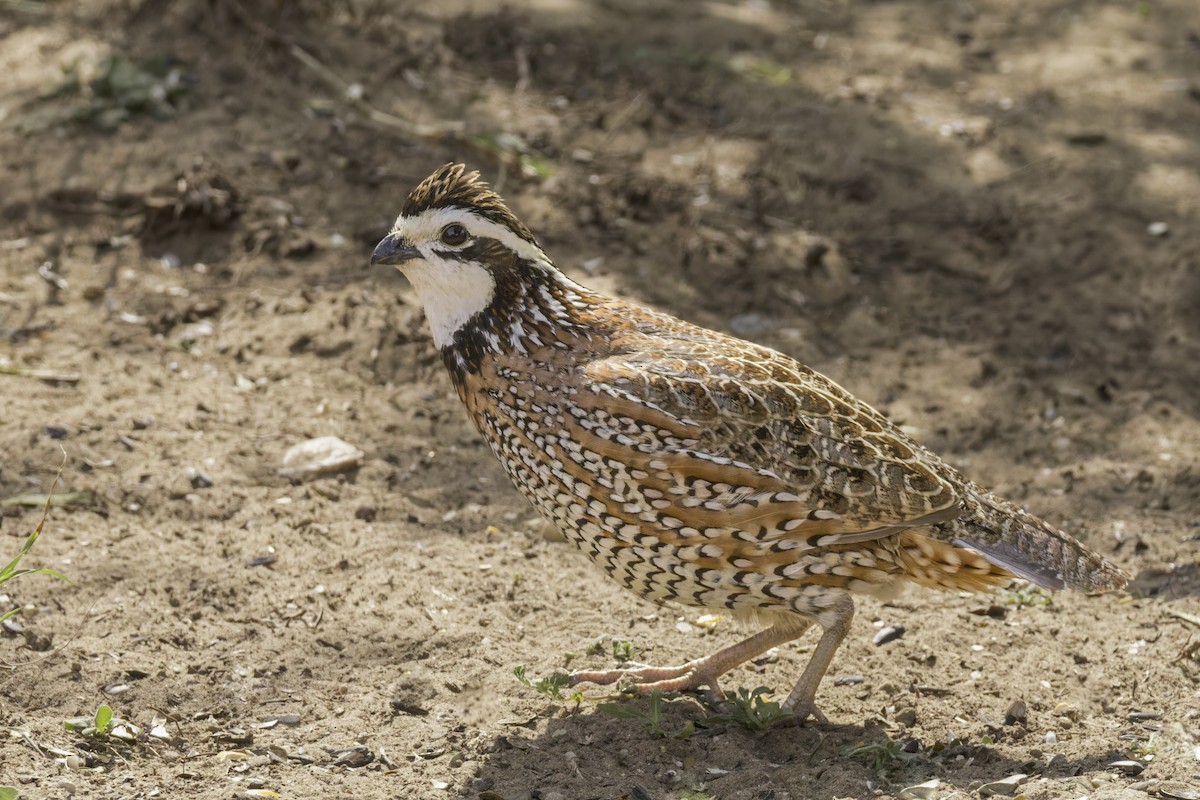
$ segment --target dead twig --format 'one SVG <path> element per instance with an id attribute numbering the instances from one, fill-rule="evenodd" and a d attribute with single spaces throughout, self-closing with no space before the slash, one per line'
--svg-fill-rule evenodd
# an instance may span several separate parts
<path id="1" fill-rule="evenodd" d="M 366 121 L 375 127 L 403 137 L 406 141 L 421 140 L 452 144 L 469 149 L 483 156 L 494 159 L 504 168 L 511 168 L 522 174 L 527 172 L 520 153 L 510 152 L 509 148 L 499 147 L 485 136 L 467 135 L 462 122 L 449 122 L 433 125 L 418 123 L 375 108 L 364 98 L 361 85 L 347 81 L 321 61 L 292 37 L 287 36 L 261 23 L 237 0 L 221 0 L 245 26 L 267 41 L 284 49 L 294 59 L 311 71 L 339 95 L 341 99 L 361 113 Z"/>
<path id="2" fill-rule="evenodd" d="M 374 108 L 361 95 L 361 89 L 342 78 L 292 38 L 280 33 L 258 21 L 238 0 L 223 0 L 224 4 L 249 28 L 268 41 L 286 49 L 289 55 L 318 76 L 321 80 L 341 94 L 342 98 L 357 108 L 372 122 L 409 138 L 440 139 L 448 136 L 455 139 L 461 139 L 461 124 L 450 124 L 439 126 L 421 125 Z"/>
<path id="3" fill-rule="evenodd" d="M 291 44 L 288 49 L 290 55 L 316 74 L 332 88 L 339 92 L 344 100 L 356 108 L 377 125 L 395 130 L 405 137 L 436 140 L 448 138 L 461 139 L 462 123 L 449 123 L 434 126 L 411 122 L 395 115 L 380 111 L 369 104 L 361 95 L 361 87 L 344 80 L 310 53 L 296 44 Z"/>
<path id="4" fill-rule="evenodd" d="M 95 492 L 88 490 L 76 491 L 78 492 L 60 493 L 30 493 L 15 495 L 0 500 L 0 507 L 14 506 L 19 507 L 44 507 L 43 518 L 50 507 L 62 507 L 90 503 L 96 500 Z"/>

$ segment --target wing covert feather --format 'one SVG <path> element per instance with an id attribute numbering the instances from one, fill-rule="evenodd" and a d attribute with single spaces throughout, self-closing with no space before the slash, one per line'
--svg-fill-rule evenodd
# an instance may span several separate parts
<path id="1" fill-rule="evenodd" d="M 930 457 L 875 410 L 855 400 L 835 383 L 776 351 L 742 345 L 740 359 L 691 339 L 670 343 L 678 347 L 664 352 L 662 339 L 656 337 L 652 348 L 633 335 L 613 354 L 584 366 L 585 375 L 619 402 L 646 407 L 686 432 L 688 445 L 674 448 L 659 459 L 685 482 L 693 471 L 711 476 L 715 463 L 728 478 L 720 483 L 730 486 L 754 486 L 773 496 L 771 506 L 783 502 L 805 512 L 806 523 L 795 532 L 822 537 L 808 540 L 815 545 L 863 541 L 955 518 L 963 511 L 958 488 L 921 462 Z"/>

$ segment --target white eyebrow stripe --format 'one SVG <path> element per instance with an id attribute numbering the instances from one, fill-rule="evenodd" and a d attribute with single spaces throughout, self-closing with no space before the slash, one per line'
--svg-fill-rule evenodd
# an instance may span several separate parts
<path id="1" fill-rule="evenodd" d="M 508 227 L 466 209 L 455 207 L 432 209 L 413 217 L 399 216 L 390 231 L 397 234 L 416 246 L 437 241 L 443 228 L 452 223 L 463 224 L 472 236 L 495 239 L 526 261 L 550 262 L 545 253 L 536 245 L 518 236 Z"/>

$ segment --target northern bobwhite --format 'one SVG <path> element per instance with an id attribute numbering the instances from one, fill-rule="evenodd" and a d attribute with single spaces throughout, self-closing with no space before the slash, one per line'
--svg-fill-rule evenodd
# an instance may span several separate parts
<path id="1" fill-rule="evenodd" d="M 641 690 L 717 689 L 717 679 L 729 669 L 820 624 L 824 634 L 786 703 L 799 719 L 824 718 L 814 705 L 816 690 L 852 620 L 854 592 L 888 596 L 907 581 L 939 589 L 980 591 L 1019 576 L 1046 587 L 1099 592 L 1124 587 L 1127 578 L 1118 568 L 1068 535 L 975 484 L 834 382 L 778 352 L 589 290 L 564 276 L 499 196 L 463 165 L 448 163 L 411 192 L 393 228 L 375 249 L 371 262 L 398 267 L 413 285 L 461 400 L 517 488 L 571 541 L 627 588 L 654 600 L 738 612 L 769 621 L 771 626 L 738 644 L 674 668 L 638 667 L 572 674 L 571 683 L 634 684 Z"/>

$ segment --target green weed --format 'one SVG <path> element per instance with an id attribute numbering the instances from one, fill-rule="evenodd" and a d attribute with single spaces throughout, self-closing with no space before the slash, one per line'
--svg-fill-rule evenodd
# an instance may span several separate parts
<path id="1" fill-rule="evenodd" d="M 885 742 L 843 747 L 839 751 L 842 756 L 858 759 L 871 768 L 873 772 L 881 775 L 893 770 L 899 769 L 921 758 L 921 753 L 906 752 L 904 742 L 890 740 Z"/>
<path id="2" fill-rule="evenodd" d="M 572 692 L 564 694 L 563 690 L 570 685 L 570 677 L 564 673 L 554 673 L 550 675 L 536 680 L 530 679 L 527 675 L 527 670 L 524 665 L 514 667 L 513 671 L 518 681 L 553 700 L 560 701 L 573 701 L 578 702 L 584 699 L 581 692 Z"/>
<path id="3" fill-rule="evenodd" d="M 123 121 L 134 115 L 145 114 L 161 120 L 173 117 L 184 96 L 191 90 L 183 79 L 181 71 L 160 60 L 134 62 L 118 54 L 106 57 L 101 61 L 94 77 L 86 80 L 79 65 L 74 64 L 64 69 L 63 80 L 30 103 L 14 119 L 15 126 L 23 133 L 36 133 L 70 122 L 86 123 L 105 131 L 112 131 Z"/>
<path id="4" fill-rule="evenodd" d="M 1004 604 L 1014 606 L 1018 608 L 1043 606 L 1048 605 L 1052 602 L 1052 597 L 1048 591 L 1039 586 L 1030 583 L 1013 590 L 1006 590 L 999 592 Z"/>
<path id="5" fill-rule="evenodd" d="M 62 727 L 87 738 L 105 740 L 111 735 L 116 724 L 129 724 L 123 720 L 114 720 L 113 710 L 109 705 L 101 703 L 96 710 L 96 714 L 89 717 L 72 717 L 68 720 L 62 721 Z"/>
<path id="6" fill-rule="evenodd" d="M 654 689 L 646 696 L 647 700 L 646 708 L 642 708 L 639 704 L 626 702 L 602 703 L 598 705 L 598 710 L 607 715 L 619 719 L 638 719 L 646 723 L 648 732 L 657 736 L 667 736 L 666 731 L 662 728 L 663 716 L 663 694 L 662 690 Z"/>
<path id="7" fill-rule="evenodd" d="M 26 539 L 15 557 L 0 570 L 0 586 L 23 575 L 42 574 L 57 578 L 73 585 L 71 580 L 57 571 L 49 568 L 28 569 L 19 567 L 22 560 L 30 551 L 43 531 L 50 506 L 54 497 L 52 484 L 50 492 L 44 496 L 43 509 L 41 518 L 36 526 Z M 12 616 L 20 611 L 20 606 L 0 614 L 0 622 Z M 57 475 L 53 483 L 57 484 Z"/>
<path id="8" fill-rule="evenodd" d="M 752 690 L 740 688 L 735 692 L 726 692 L 724 702 L 715 715 L 709 717 L 709 721 L 733 723 L 755 732 L 765 732 L 778 725 L 793 720 L 794 714 L 779 703 L 768 698 L 772 693 L 771 689 L 764 687 L 758 687 Z"/>

